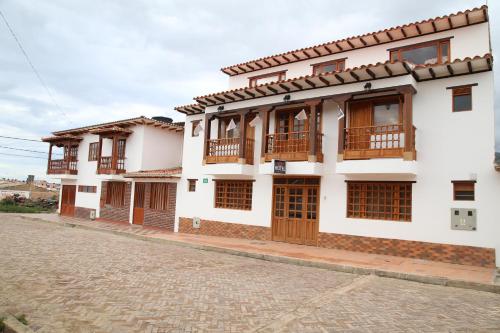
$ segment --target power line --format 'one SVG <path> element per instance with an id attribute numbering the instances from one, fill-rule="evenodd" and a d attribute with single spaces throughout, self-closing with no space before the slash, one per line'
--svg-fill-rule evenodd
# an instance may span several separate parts
<path id="1" fill-rule="evenodd" d="M 42 159 L 47 160 L 47 158 L 36 156 L 21 155 L 17 154 L 4 153 L 0 153 L 0 155 L 13 156 L 20 157 L 33 158 L 38 159 Z"/>
<path id="2" fill-rule="evenodd" d="M 11 27 L 2 11 L 0 9 L 0 15 L 5 23 L 10 33 L 15 40 L 21 51 L 25 57 L 32 70 L 37 77 L 41 84 L 44 88 L 52 101 L 61 114 L 65 116 L 70 123 L 73 123 L 57 102 L 54 96 L 39 73 L 30 59 L 27 53 Z"/>
<path id="3" fill-rule="evenodd" d="M 20 148 L 10 147 L 0 145 L 0 148 L 4 148 L 7 149 L 23 151 L 36 153 L 47 154 L 48 154 L 48 152 L 44 152 L 35 150 L 24 149 Z M 51 153 L 54 155 L 63 155 L 60 153 Z"/>
<path id="4" fill-rule="evenodd" d="M 0 135 L 0 138 L 4 138 L 11 139 L 27 141 L 35 142 L 44 143 L 43 141 L 39 140 L 31 139 L 16 137 L 4 136 Z"/>

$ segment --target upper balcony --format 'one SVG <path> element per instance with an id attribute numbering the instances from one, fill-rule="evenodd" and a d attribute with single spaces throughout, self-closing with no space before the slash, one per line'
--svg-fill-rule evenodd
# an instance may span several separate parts
<path id="1" fill-rule="evenodd" d="M 129 129 L 116 126 L 106 128 L 98 128 L 89 132 L 93 134 L 99 135 L 99 146 L 97 161 L 97 167 L 96 174 L 113 175 L 118 175 L 126 172 L 125 163 L 126 158 L 125 154 L 126 148 L 126 143 L 127 137 L 133 132 Z"/>
<path id="2" fill-rule="evenodd" d="M 52 175 L 77 175 L 78 149 L 79 143 L 83 138 L 70 135 L 61 135 L 59 136 L 47 137 L 42 139 L 42 141 L 50 143 L 48 161 L 47 174 Z M 53 149 L 55 147 L 62 148 L 62 152 L 63 158 L 53 159 L 54 154 Z"/>

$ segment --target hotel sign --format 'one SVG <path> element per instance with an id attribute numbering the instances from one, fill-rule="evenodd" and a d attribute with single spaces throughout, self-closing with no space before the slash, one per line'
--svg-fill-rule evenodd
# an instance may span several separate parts
<path id="1" fill-rule="evenodd" d="M 286 174 L 286 161 L 282 160 L 273 160 L 274 162 L 274 174 Z"/>

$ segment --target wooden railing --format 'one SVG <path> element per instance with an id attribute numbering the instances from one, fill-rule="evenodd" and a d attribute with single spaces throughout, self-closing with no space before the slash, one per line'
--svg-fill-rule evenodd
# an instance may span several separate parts
<path id="1" fill-rule="evenodd" d="M 113 165 L 113 157 L 111 156 L 101 156 L 99 166 L 97 172 L 99 174 L 117 174 L 124 173 L 125 171 L 125 160 L 124 158 L 120 158 L 116 159 L 116 166 Z"/>
<path id="2" fill-rule="evenodd" d="M 382 157 L 402 157 L 405 147 L 405 141 L 409 136 L 405 134 L 403 124 L 391 124 L 387 125 L 370 126 L 358 127 L 353 127 L 345 128 L 344 159 L 358 159 Z M 412 150 L 414 150 L 415 136 L 415 126 L 413 126 L 410 136 L 412 145 Z"/>
<path id="3" fill-rule="evenodd" d="M 48 169 L 47 173 L 50 174 L 61 174 L 65 173 L 72 174 L 77 174 L 77 161 L 75 160 L 67 160 L 61 159 L 59 160 L 50 160 L 48 164 Z"/>
<path id="4" fill-rule="evenodd" d="M 212 139 L 207 141 L 207 150 L 206 163 L 237 163 L 240 156 L 240 138 L 223 138 L 221 139 Z M 255 143 L 254 139 L 246 138 L 245 141 L 245 156 L 246 164 L 253 164 L 254 148 Z"/>
<path id="5" fill-rule="evenodd" d="M 269 160 L 273 158 L 280 159 L 301 161 L 299 160 L 307 160 L 310 149 L 310 135 L 309 131 L 300 131 L 298 132 L 276 133 L 266 135 L 266 160 Z M 323 133 L 317 133 L 316 138 L 316 155 L 322 159 L 322 141 Z"/>

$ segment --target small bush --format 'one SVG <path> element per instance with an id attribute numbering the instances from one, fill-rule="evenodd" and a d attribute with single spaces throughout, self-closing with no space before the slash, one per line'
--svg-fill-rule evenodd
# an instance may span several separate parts
<path id="1" fill-rule="evenodd" d="M 8 196 L 4 198 L 5 199 L 0 200 L 0 204 L 5 205 L 15 205 L 15 201 L 13 197 L 12 196 Z"/>
<path id="2" fill-rule="evenodd" d="M 4 322 L 4 320 L 7 318 L 3 317 L 0 317 L 0 333 L 3 333 L 5 330 L 6 326 Z"/>
<path id="3" fill-rule="evenodd" d="M 25 325 L 28 325 L 28 322 L 26 318 L 25 314 L 20 314 L 22 315 L 16 316 L 16 319 L 20 322 Z"/>

